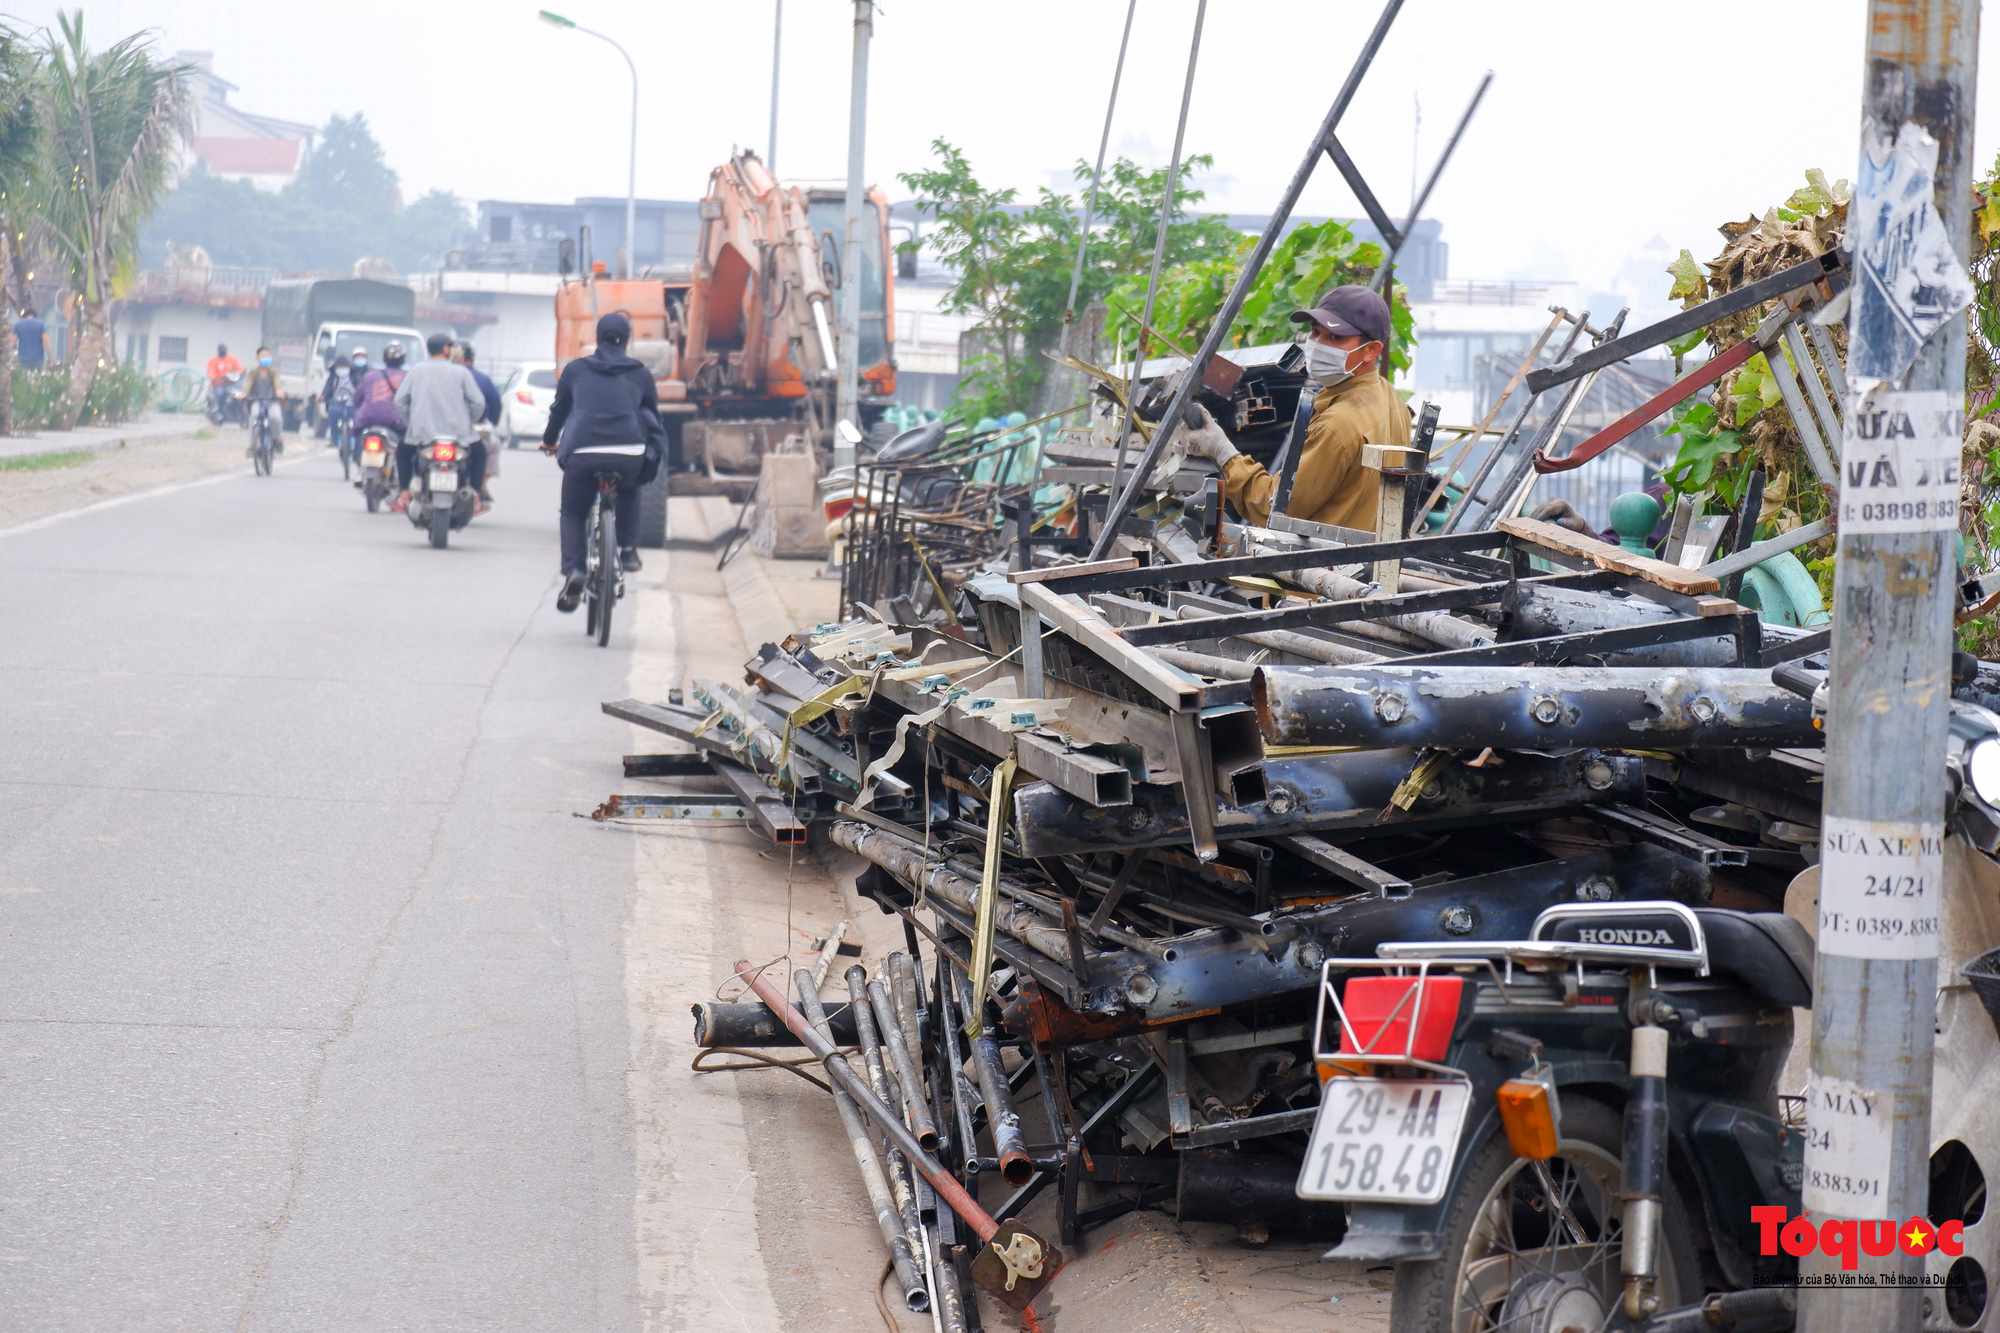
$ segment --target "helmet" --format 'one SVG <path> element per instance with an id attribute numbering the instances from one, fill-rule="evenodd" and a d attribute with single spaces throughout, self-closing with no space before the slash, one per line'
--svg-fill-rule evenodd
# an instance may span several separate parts
<path id="1" fill-rule="evenodd" d="M 392 341 L 385 345 L 383 352 L 383 361 L 390 366 L 399 366 L 403 364 L 407 353 L 401 341 Z"/>

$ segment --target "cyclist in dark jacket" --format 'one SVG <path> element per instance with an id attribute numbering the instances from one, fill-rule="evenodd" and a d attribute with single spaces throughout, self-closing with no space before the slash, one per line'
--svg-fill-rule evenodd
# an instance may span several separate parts
<path id="1" fill-rule="evenodd" d="M 653 475 L 666 451 L 666 430 L 659 416 L 656 386 L 650 369 L 624 352 L 632 331 L 629 318 L 615 311 L 598 319 L 596 347 L 591 355 L 570 360 L 560 375 L 543 440 L 542 451 L 555 455 L 563 470 L 560 529 L 564 585 L 556 603 L 558 611 L 573 612 L 581 597 L 586 579 L 586 527 L 600 476 L 611 475 L 619 481 L 614 513 L 622 569 L 633 573 L 642 567 L 634 543 L 638 528 L 638 488 Z"/>

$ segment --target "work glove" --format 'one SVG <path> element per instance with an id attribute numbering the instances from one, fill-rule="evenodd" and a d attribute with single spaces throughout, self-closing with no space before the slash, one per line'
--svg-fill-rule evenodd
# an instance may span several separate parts
<path id="1" fill-rule="evenodd" d="M 1529 517 L 1539 521 L 1549 522 L 1573 532 L 1590 536 L 1593 530 L 1588 522 L 1569 501 L 1557 498 L 1546 501 L 1535 509 Z"/>
<path id="2" fill-rule="evenodd" d="M 1239 452 L 1206 409 L 1198 404 L 1191 404 L 1187 417 L 1199 417 L 1194 421 L 1184 420 L 1184 428 L 1175 436 L 1188 456 L 1198 456 L 1210 459 L 1220 467 Z"/>

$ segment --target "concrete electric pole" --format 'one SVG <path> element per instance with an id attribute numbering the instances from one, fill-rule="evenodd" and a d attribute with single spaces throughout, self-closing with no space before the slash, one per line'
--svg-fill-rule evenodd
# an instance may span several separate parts
<path id="1" fill-rule="evenodd" d="M 850 104 L 850 127 L 844 234 L 840 267 L 838 377 L 838 392 L 834 449 L 834 467 L 853 466 L 861 427 L 858 404 L 859 367 L 858 360 L 864 293 L 861 256 L 864 191 L 868 55 L 872 31 L 872 0 L 854 0 L 854 28 Z M 841 422 L 855 433 L 850 439 Z"/>
<path id="2" fill-rule="evenodd" d="M 1926 1216 L 1950 685 L 1966 338 L 1967 273 L 1978 0 L 1869 0 L 1860 167 L 1847 221 L 1852 260 L 1849 338 L 1819 883 L 1818 950 L 1805 1153 L 1804 1202 L 1825 1246 L 1803 1259 L 1798 1327 L 1806 1333 L 1914 1330 L 1924 1324 L 1923 1253 L 1934 1243 Z M 1875 1258 L 1863 1246 L 1855 1274 L 1826 1254 L 1826 1229 L 1836 1219 L 1886 1225 L 1902 1244 Z"/>

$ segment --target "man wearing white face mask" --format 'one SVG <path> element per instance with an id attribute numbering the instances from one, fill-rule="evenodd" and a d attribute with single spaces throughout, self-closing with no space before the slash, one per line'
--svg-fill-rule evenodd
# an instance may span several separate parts
<path id="1" fill-rule="evenodd" d="M 1390 312 L 1384 299 L 1364 287 L 1352 285 L 1332 288 L 1312 308 L 1294 312 L 1290 319 L 1307 326 L 1306 374 L 1319 385 L 1287 509 L 1292 517 L 1372 532 L 1376 521 L 1378 475 L 1361 466 L 1362 445 L 1407 446 L 1411 437 L 1411 413 L 1378 370 L 1390 333 Z M 1212 458 L 1220 467 L 1223 493 L 1239 513 L 1258 525 L 1268 520 L 1277 479 L 1252 459 L 1236 450 L 1203 411 L 1203 425 L 1187 434 L 1188 453 Z"/>

